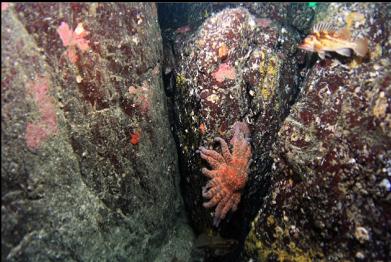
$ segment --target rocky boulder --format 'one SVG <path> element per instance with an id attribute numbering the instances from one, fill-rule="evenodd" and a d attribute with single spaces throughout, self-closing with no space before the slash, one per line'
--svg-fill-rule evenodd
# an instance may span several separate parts
<path id="1" fill-rule="evenodd" d="M 2 260 L 13 261 L 71 260 L 86 261 L 109 260 L 152 260 L 159 257 L 169 259 L 187 259 L 191 246 L 192 233 L 182 220 L 178 219 L 183 211 L 179 188 L 179 176 L 175 146 L 169 127 L 163 86 L 161 78 L 162 45 L 155 4 L 136 3 L 62 3 L 2 4 L 2 75 L 1 79 L 2 127 Z"/>
<path id="2" fill-rule="evenodd" d="M 347 26 L 353 32 L 353 39 L 360 37 L 368 37 L 370 53 L 363 59 L 357 57 L 345 58 L 335 55 L 324 60 L 317 60 L 305 77 L 297 103 L 292 107 L 291 112 L 282 125 L 272 151 L 273 165 L 271 188 L 258 215 L 252 223 L 252 229 L 246 241 L 245 250 L 243 259 L 274 260 L 312 261 L 317 260 L 339 261 L 347 259 L 386 261 L 390 254 L 389 246 L 391 222 L 390 190 L 391 160 L 391 114 L 390 99 L 391 95 L 390 72 L 390 4 L 356 3 L 334 3 L 329 5 L 327 11 L 317 13 L 316 22 L 327 22 L 339 27 Z"/>
<path id="3" fill-rule="evenodd" d="M 224 236 L 243 241 L 246 234 L 246 226 L 259 208 L 261 195 L 265 193 L 263 185 L 267 185 L 270 177 L 264 175 L 266 170 L 271 168 L 271 160 L 268 153 L 290 105 L 295 97 L 300 79 L 299 66 L 304 56 L 296 56 L 296 47 L 300 38 L 290 27 L 286 27 L 271 19 L 257 19 L 242 7 L 224 10 L 209 18 L 199 28 L 175 34 L 173 49 L 178 55 L 177 60 L 174 102 L 176 131 L 182 178 L 182 188 L 186 206 L 193 225 L 198 233 L 215 231 L 212 226 L 213 210 L 204 208 L 201 190 L 208 180 L 201 172 L 201 167 L 207 167 L 207 162 L 202 161 L 197 151 L 200 145 L 220 150 L 214 142 L 214 137 L 221 137 L 228 142 L 233 136 L 232 127 L 238 121 L 246 122 L 250 126 L 254 160 L 250 169 L 247 185 L 242 193 L 242 199 L 236 212 L 228 214 L 227 218 L 222 221 L 219 231 Z"/>

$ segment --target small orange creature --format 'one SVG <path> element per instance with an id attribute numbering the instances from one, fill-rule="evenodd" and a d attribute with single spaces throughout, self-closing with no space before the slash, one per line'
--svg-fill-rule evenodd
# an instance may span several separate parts
<path id="1" fill-rule="evenodd" d="M 337 31 L 330 25 L 325 23 L 321 23 L 314 26 L 312 32 L 304 39 L 303 43 L 298 46 L 301 49 L 312 52 L 317 52 L 320 58 L 324 59 L 327 53 L 325 52 L 335 52 L 339 54 L 347 57 L 351 56 L 351 51 L 352 49 L 357 56 L 365 57 L 368 51 L 368 40 L 363 38 L 352 41 L 350 31 L 346 28 L 341 29 Z"/>
<path id="2" fill-rule="evenodd" d="M 226 44 L 225 43 L 221 43 L 223 44 L 219 47 L 218 52 L 218 56 L 222 61 L 226 59 L 227 58 L 229 49 L 228 48 Z"/>
<path id="3" fill-rule="evenodd" d="M 200 156 L 209 163 L 213 170 L 202 168 L 202 174 L 211 178 L 202 190 L 202 197 L 210 200 L 202 205 L 206 208 L 210 208 L 216 206 L 213 224 L 217 227 L 221 219 L 224 219 L 229 210 L 236 211 L 241 198 L 241 191 L 244 187 L 247 181 L 251 155 L 251 146 L 248 140 L 250 133 L 248 126 L 245 122 L 236 122 L 233 127 L 234 134 L 230 142 L 233 147 L 232 155 L 225 140 L 219 137 L 215 138 L 215 141 L 219 142 L 222 150 L 222 154 L 215 151 L 207 149 L 201 146 L 199 149 Z"/>
<path id="4" fill-rule="evenodd" d="M 136 131 L 136 132 L 130 134 L 131 138 L 130 140 L 131 144 L 135 145 L 139 143 L 140 137 L 140 133 Z"/>
<path id="5" fill-rule="evenodd" d="M 201 123 L 199 127 L 199 130 L 202 135 L 204 135 L 206 132 L 206 125 L 203 123 Z"/>

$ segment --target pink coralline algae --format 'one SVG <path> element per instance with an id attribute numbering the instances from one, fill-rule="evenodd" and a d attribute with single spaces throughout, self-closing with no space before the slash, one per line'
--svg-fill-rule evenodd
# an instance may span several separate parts
<path id="1" fill-rule="evenodd" d="M 1 11 L 4 11 L 8 9 L 10 5 L 8 2 L 2 2 L 1 5 Z"/>
<path id="2" fill-rule="evenodd" d="M 76 63 L 78 61 L 78 57 L 76 53 L 76 47 L 82 51 L 80 52 L 86 52 L 89 48 L 89 41 L 84 38 L 85 37 L 90 33 L 84 29 L 82 23 L 79 23 L 73 33 L 69 26 L 66 22 L 62 22 L 60 26 L 58 27 L 57 31 L 65 47 L 68 47 L 66 53 L 68 57 L 72 63 Z"/>
<path id="3" fill-rule="evenodd" d="M 212 170 L 205 168 L 202 169 L 202 173 L 211 179 L 202 190 L 202 197 L 210 200 L 202 205 L 206 208 L 210 208 L 216 206 L 213 224 L 218 227 L 220 220 L 224 219 L 229 210 L 236 211 L 241 198 L 241 191 L 244 187 L 248 178 L 248 170 L 250 165 L 251 151 L 251 146 L 248 140 L 250 133 L 247 123 L 242 122 L 236 122 L 233 127 L 234 134 L 230 142 L 233 147 L 232 155 L 228 146 L 224 139 L 218 137 L 214 139 L 221 144 L 222 155 L 214 150 L 209 150 L 204 147 L 199 148 L 201 158 L 207 161 L 212 168 Z"/>
<path id="4" fill-rule="evenodd" d="M 40 118 L 36 121 L 32 123 L 28 123 L 26 127 L 25 136 L 26 144 L 31 150 L 35 150 L 39 148 L 42 142 L 58 131 L 57 124 L 56 111 L 51 98 L 48 94 L 49 84 L 49 79 L 46 77 L 41 77 L 34 82 L 27 85 L 27 91 L 32 95 L 40 113 Z"/>
<path id="5" fill-rule="evenodd" d="M 264 18 L 257 18 L 256 21 L 257 25 L 261 27 L 268 27 L 271 23 L 272 21 L 270 19 Z"/>
<path id="6" fill-rule="evenodd" d="M 236 77 L 236 73 L 235 68 L 231 66 L 226 63 L 223 63 L 219 65 L 218 69 L 214 70 L 216 71 L 212 73 L 212 75 L 216 80 L 216 81 L 221 83 L 222 82 L 226 79 L 234 80 Z"/>
<path id="7" fill-rule="evenodd" d="M 137 106 L 141 112 L 141 113 L 145 114 L 149 112 L 151 105 L 151 97 L 152 93 L 150 89 L 149 85 L 145 80 L 142 85 L 142 87 L 137 88 L 133 86 L 130 86 L 128 90 L 129 94 L 134 95 Z"/>

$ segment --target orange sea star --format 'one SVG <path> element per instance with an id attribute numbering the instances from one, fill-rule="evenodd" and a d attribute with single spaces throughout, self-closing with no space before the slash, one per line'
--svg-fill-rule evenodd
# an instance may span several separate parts
<path id="1" fill-rule="evenodd" d="M 250 135 L 249 129 L 247 124 L 243 122 L 236 122 L 233 127 L 234 134 L 230 142 L 233 147 L 232 154 L 231 154 L 228 146 L 224 139 L 218 137 L 214 139 L 221 144 L 222 154 L 215 151 L 207 149 L 201 146 L 199 150 L 201 158 L 207 161 L 213 169 L 202 168 L 202 173 L 211 179 L 202 190 L 202 196 L 210 200 L 202 205 L 206 208 L 210 208 L 216 206 L 213 224 L 218 227 L 220 220 L 224 219 L 229 210 L 236 211 L 241 197 L 241 189 L 243 189 L 247 181 L 251 155 L 251 146 L 248 140 Z"/>

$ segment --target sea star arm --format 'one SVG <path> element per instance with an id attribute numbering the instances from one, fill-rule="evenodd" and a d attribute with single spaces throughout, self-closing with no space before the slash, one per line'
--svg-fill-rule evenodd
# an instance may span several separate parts
<path id="1" fill-rule="evenodd" d="M 208 195 L 209 190 L 212 188 L 216 187 L 217 185 L 215 180 L 213 178 L 212 180 L 208 180 L 210 181 L 202 188 L 202 196 L 206 198 Z"/>
<path id="2" fill-rule="evenodd" d="M 239 133 L 240 134 L 234 134 L 238 136 L 234 140 L 233 146 L 235 149 L 233 153 L 233 158 L 237 159 L 240 158 L 247 159 L 251 153 L 251 147 L 249 147 L 249 143 L 245 138 L 243 134 Z"/>
<path id="3" fill-rule="evenodd" d="M 224 197 L 224 194 L 221 192 L 215 192 L 215 193 L 211 199 L 207 202 L 203 203 L 203 206 L 206 208 L 210 208 L 215 206 L 220 203 L 221 199 L 225 198 Z"/>
<path id="4" fill-rule="evenodd" d="M 227 193 L 214 178 L 213 180 L 209 181 L 202 191 L 202 196 L 205 198 L 211 199 L 210 200 L 202 205 L 206 208 L 209 208 L 215 206 L 224 198 Z"/>
<path id="5" fill-rule="evenodd" d="M 200 147 L 199 149 L 201 158 L 205 160 L 210 164 L 213 169 L 218 169 L 221 164 L 226 162 L 225 161 L 224 158 L 218 153 L 217 152 L 213 150 L 209 150 L 204 147 Z"/>
<path id="6" fill-rule="evenodd" d="M 222 200 L 221 200 L 216 209 L 215 212 L 213 223 L 213 225 L 217 227 L 222 219 L 224 219 L 229 210 L 236 211 L 237 209 L 238 204 L 240 201 L 240 193 L 233 193 L 232 195 L 228 195 Z"/>
<path id="7" fill-rule="evenodd" d="M 216 137 L 215 140 L 215 141 L 220 143 L 222 151 L 223 156 L 226 162 L 226 163 L 230 163 L 232 160 L 232 156 L 229 150 L 229 148 L 225 140 L 220 137 Z"/>
<path id="8" fill-rule="evenodd" d="M 241 197 L 240 193 L 237 193 L 237 192 L 233 194 L 234 201 L 233 202 L 232 211 L 236 211 L 241 198 Z"/>
<path id="9" fill-rule="evenodd" d="M 225 218 L 223 217 L 222 216 L 222 212 L 227 203 L 230 199 L 232 194 L 228 194 L 219 202 L 215 210 L 214 219 L 214 225 L 217 227 L 221 219 Z"/>
<path id="10" fill-rule="evenodd" d="M 246 170 L 247 169 L 248 170 L 249 169 L 251 164 L 252 164 L 253 160 L 254 159 L 250 159 L 248 162 Z M 251 150 L 249 153 L 249 157 L 251 157 Z"/>
<path id="11" fill-rule="evenodd" d="M 219 217 L 215 216 L 214 215 L 213 224 L 216 228 L 217 226 L 218 228 L 218 226 L 220 222 L 221 221 Z"/>
<path id="12" fill-rule="evenodd" d="M 235 201 L 235 197 L 233 193 L 229 198 L 228 200 L 223 207 L 220 214 L 220 218 L 223 219 L 224 219 L 229 210 L 232 208 L 236 200 Z"/>
<path id="13" fill-rule="evenodd" d="M 220 186 L 215 183 L 209 183 L 214 180 L 211 180 L 204 188 L 203 186 L 202 195 L 205 199 L 206 198 L 210 199 L 217 195 L 221 193 L 221 189 Z"/>
<path id="14" fill-rule="evenodd" d="M 218 168 L 218 170 L 210 170 L 206 168 L 202 168 L 201 173 L 210 178 L 212 178 L 220 174 L 221 174 L 221 172 Z"/>

